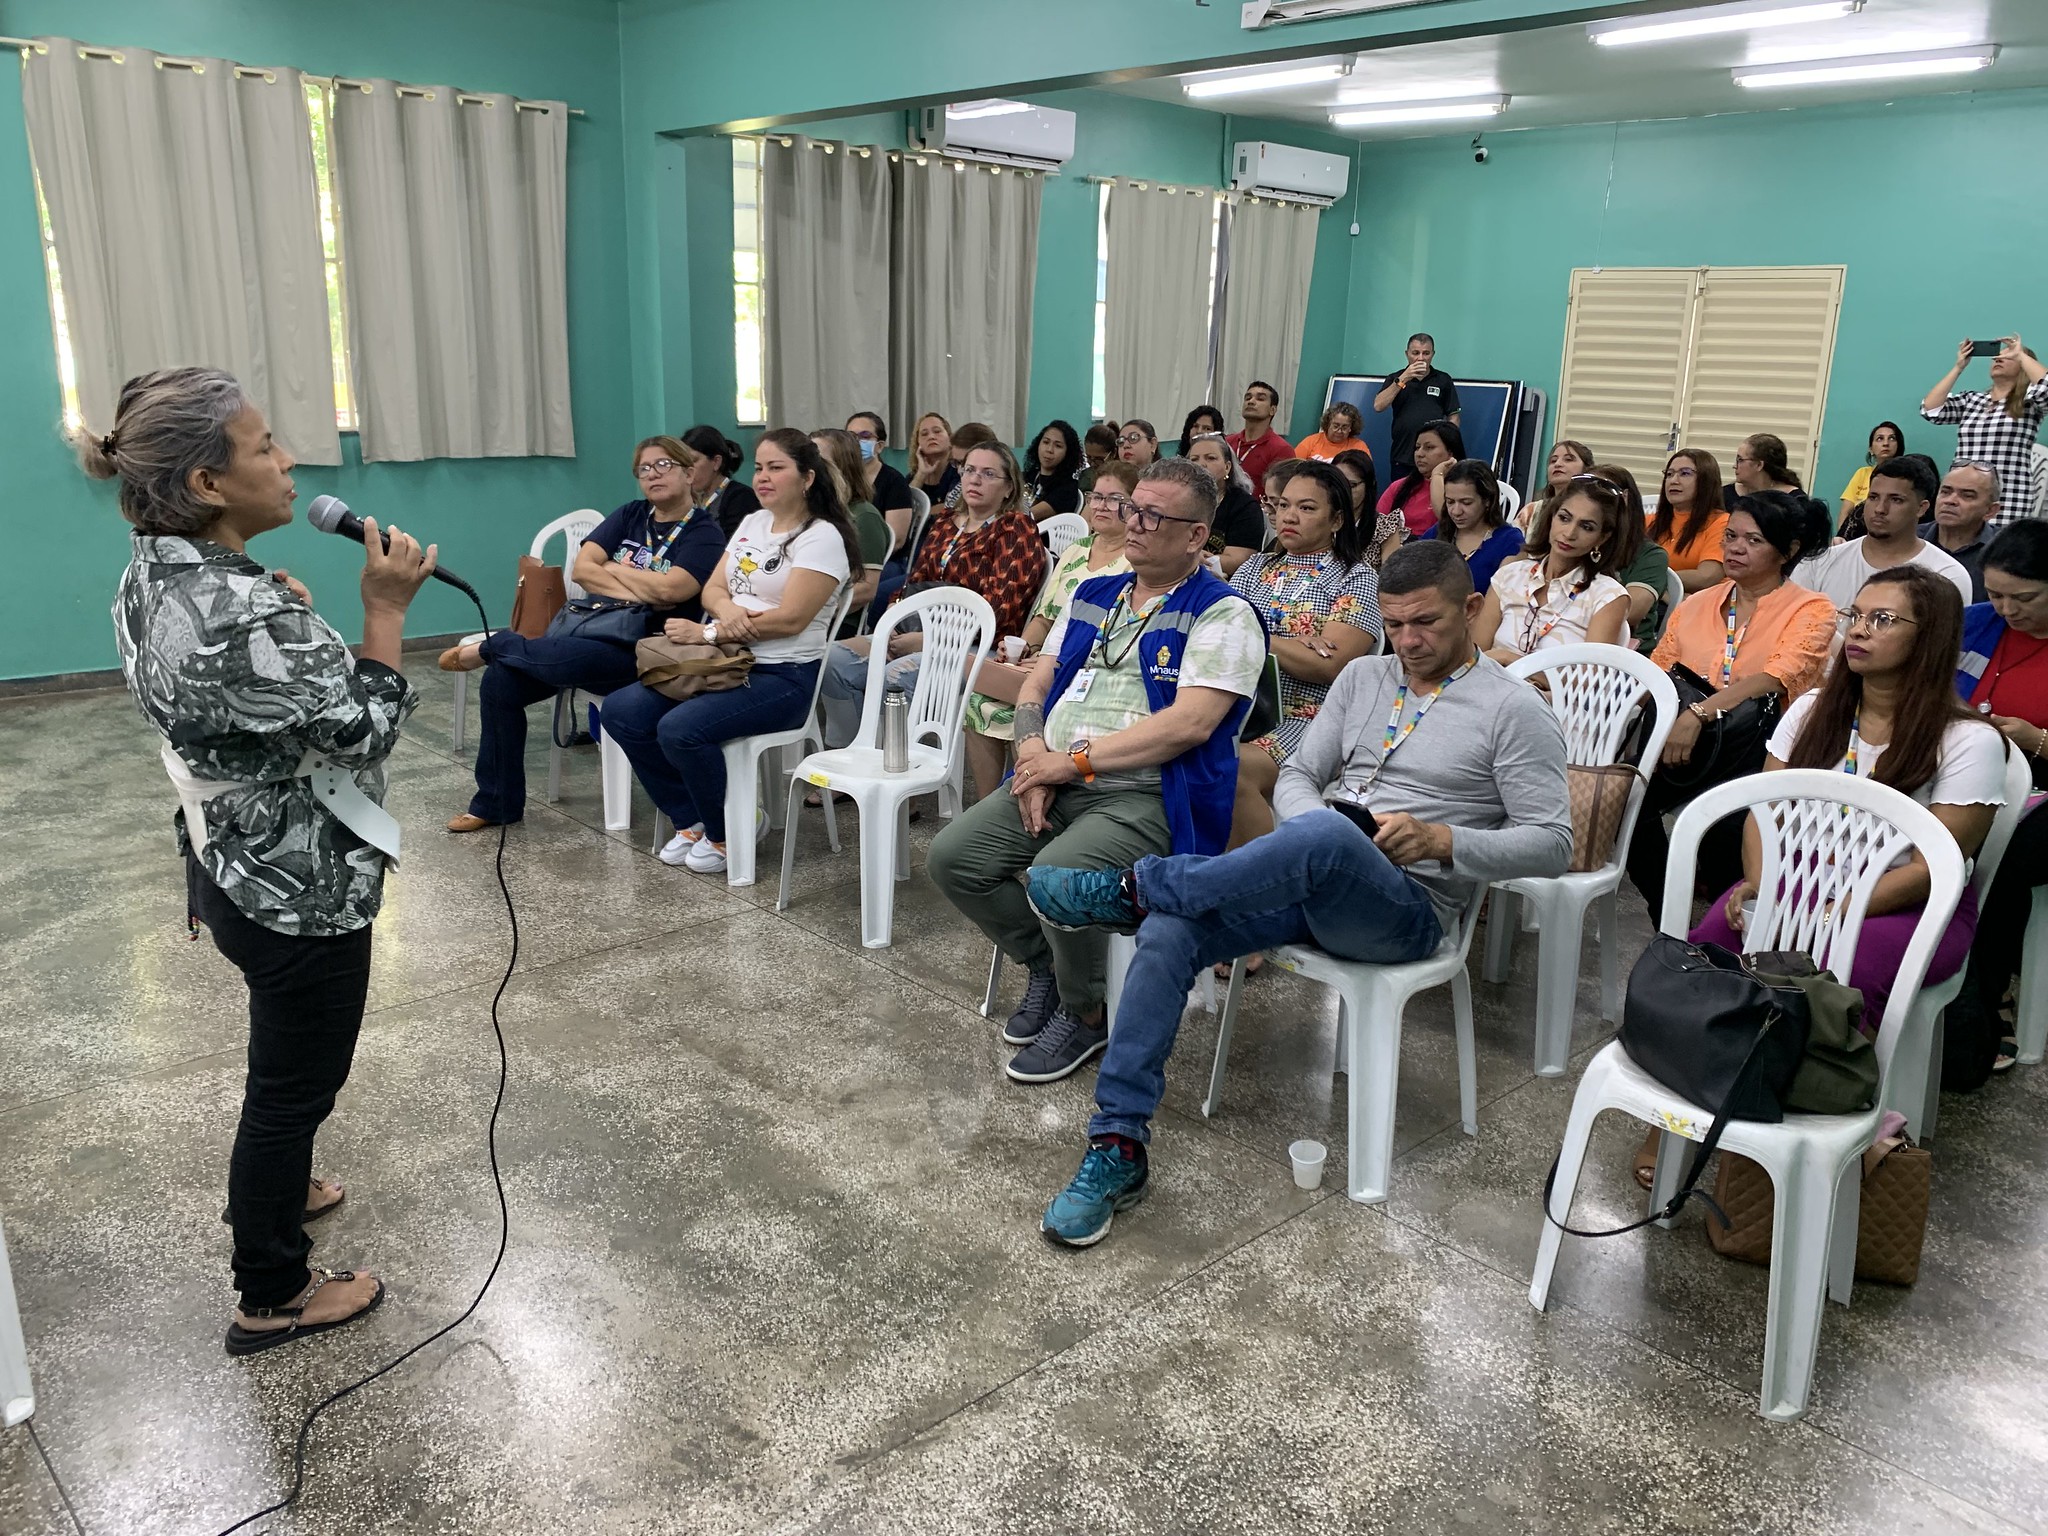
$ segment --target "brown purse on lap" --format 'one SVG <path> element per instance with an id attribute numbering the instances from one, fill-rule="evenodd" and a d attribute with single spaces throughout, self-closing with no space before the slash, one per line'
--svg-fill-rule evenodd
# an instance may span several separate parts
<path id="1" fill-rule="evenodd" d="M 755 659 L 746 645 L 735 643 L 706 644 L 674 642 L 659 634 L 640 639 L 636 645 L 636 663 L 640 682 L 665 697 L 680 701 L 708 692 L 727 691 L 745 685 Z"/>

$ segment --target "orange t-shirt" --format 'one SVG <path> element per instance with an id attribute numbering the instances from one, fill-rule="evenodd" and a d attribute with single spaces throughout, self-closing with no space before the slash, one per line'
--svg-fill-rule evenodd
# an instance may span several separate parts
<path id="1" fill-rule="evenodd" d="M 1839 616 L 1830 598 L 1788 582 L 1760 600 L 1747 626 L 1740 631 L 1731 676 L 1723 678 L 1727 633 L 1726 615 L 1732 582 L 1708 587 L 1687 597 L 1674 612 L 1651 658 L 1662 671 L 1682 662 L 1715 690 L 1765 672 L 1783 684 L 1788 702 L 1819 685 L 1828 662 Z"/>
<path id="2" fill-rule="evenodd" d="M 1341 452 L 1355 450 L 1364 452 L 1371 458 L 1370 450 L 1364 439 L 1356 436 L 1334 442 L 1319 431 L 1299 441 L 1295 446 L 1295 457 L 1326 462 L 1333 460 Z"/>
<path id="3" fill-rule="evenodd" d="M 1681 553 L 1677 546 L 1678 535 L 1684 524 L 1684 514 L 1675 518 L 1671 535 L 1658 541 L 1668 554 L 1670 567 L 1674 571 L 1693 570 L 1706 561 L 1719 562 L 1722 554 L 1723 538 L 1729 518 L 1727 512 L 1717 512 L 1710 519 L 1698 537 Z"/>

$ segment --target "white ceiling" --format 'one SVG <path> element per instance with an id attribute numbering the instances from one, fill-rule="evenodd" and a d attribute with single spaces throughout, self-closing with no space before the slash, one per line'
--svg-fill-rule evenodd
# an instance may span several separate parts
<path id="1" fill-rule="evenodd" d="M 1298 119 L 1347 136 L 1375 139 L 1504 132 L 1523 127 L 1699 116 L 1952 92 L 2048 85 L 2048 0 L 1869 0 L 1861 13 L 1827 21 L 1626 47 L 1596 46 L 1582 24 L 1394 48 L 1357 55 L 1352 73 L 1343 79 L 1274 91 L 1195 100 L 1183 96 L 1179 77 L 1168 76 L 1106 88 L 1227 113 Z M 1986 43 L 2002 44 L 1996 63 L 1976 74 L 1919 80 L 1747 89 L 1734 85 L 1729 72 L 1735 66 L 1920 51 Z M 1360 95 L 1389 100 L 1501 92 L 1514 98 L 1504 113 L 1480 122 L 1331 129 L 1326 114 Z M 2000 152 L 2038 153 L 2040 144 Z"/>

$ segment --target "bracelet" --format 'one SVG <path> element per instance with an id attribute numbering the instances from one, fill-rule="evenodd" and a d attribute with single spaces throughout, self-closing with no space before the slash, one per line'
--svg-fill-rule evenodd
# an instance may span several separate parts
<path id="1" fill-rule="evenodd" d="M 2032 751 L 2031 755 L 2038 757 L 2048 757 L 2048 727 L 2037 727 L 2038 738 L 2036 747 Z"/>

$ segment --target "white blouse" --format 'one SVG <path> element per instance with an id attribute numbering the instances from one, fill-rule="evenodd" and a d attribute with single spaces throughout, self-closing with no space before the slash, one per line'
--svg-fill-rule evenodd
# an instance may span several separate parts
<path id="1" fill-rule="evenodd" d="M 1516 559 L 1500 566 L 1490 586 L 1502 613 L 1494 644 L 1522 656 L 1538 650 L 1585 642 L 1592 618 L 1617 598 L 1626 602 L 1626 589 L 1612 576 L 1596 573 L 1588 583 L 1578 571 L 1560 581 L 1548 581 L 1540 602 L 1532 604 L 1532 591 L 1545 581 L 1540 560 Z"/>

